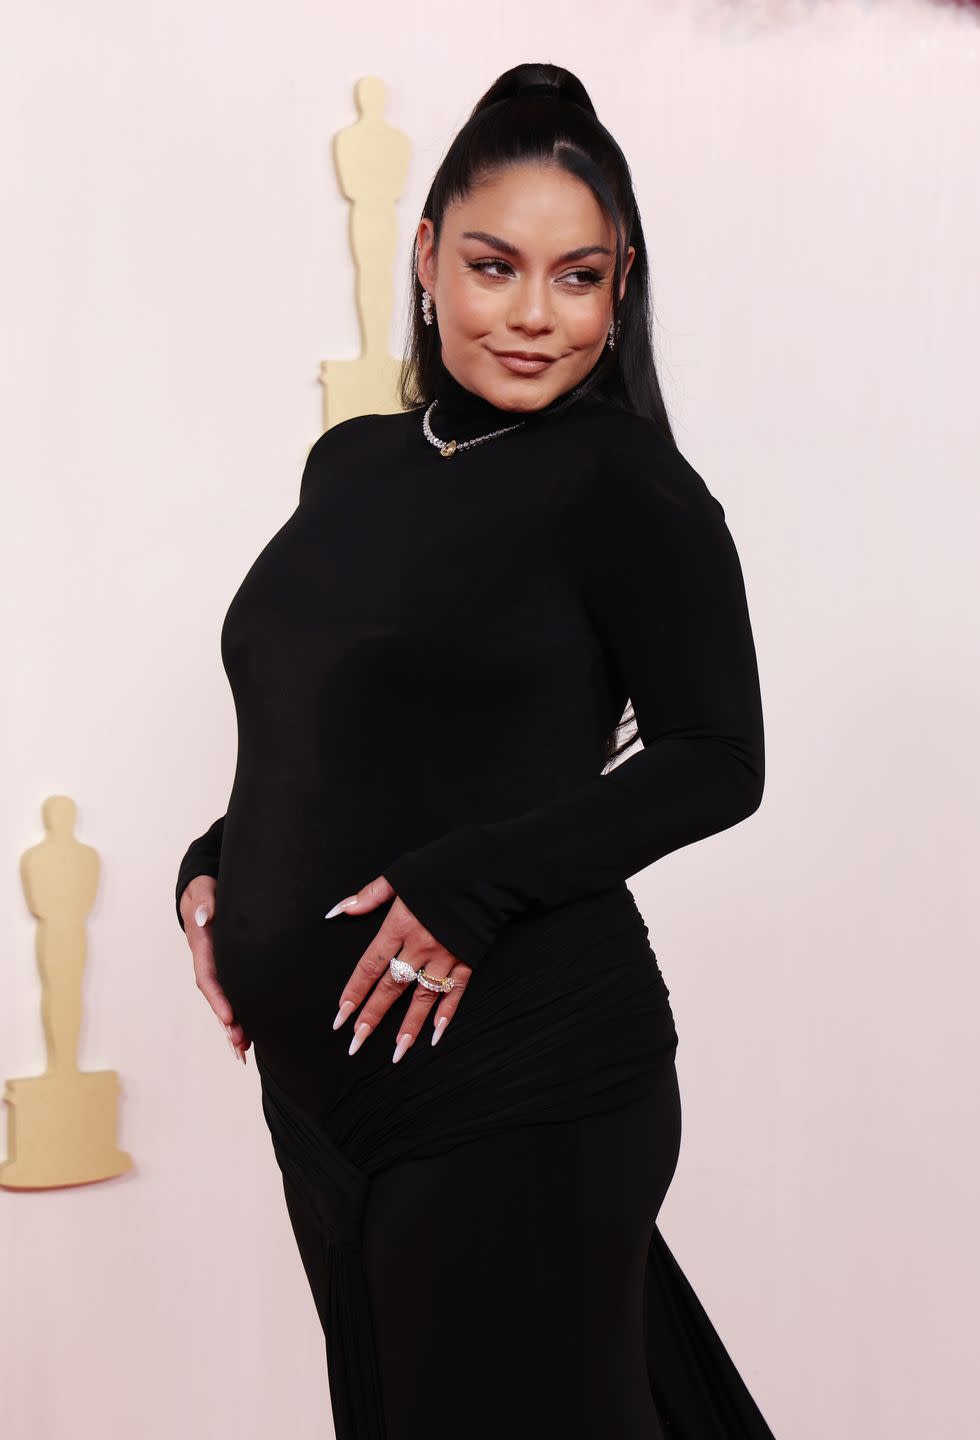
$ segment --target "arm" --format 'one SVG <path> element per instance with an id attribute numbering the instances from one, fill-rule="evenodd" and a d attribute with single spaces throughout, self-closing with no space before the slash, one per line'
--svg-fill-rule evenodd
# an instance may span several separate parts
<path id="1" fill-rule="evenodd" d="M 582 536 L 584 597 L 618 689 L 631 699 L 644 749 L 560 799 L 499 822 L 465 825 L 396 859 L 383 873 L 400 898 L 437 939 L 467 965 L 476 967 L 504 922 L 531 906 L 551 907 L 618 884 L 664 855 L 738 823 L 759 808 L 764 784 L 764 738 L 759 676 L 740 563 L 721 506 L 686 459 L 651 427 L 643 442 L 643 459 L 612 460 L 585 515 Z"/>
<path id="2" fill-rule="evenodd" d="M 180 901 L 185 889 L 192 879 L 200 875 L 208 875 L 218 879 L 221 844 L 225 817 L 222 816 L 213 823 L 205 833 L 192 842 L 179 864 L 176 886 L 176 905 L 178 922 L 183 931 L 184 923 L 180 911 Z"/>

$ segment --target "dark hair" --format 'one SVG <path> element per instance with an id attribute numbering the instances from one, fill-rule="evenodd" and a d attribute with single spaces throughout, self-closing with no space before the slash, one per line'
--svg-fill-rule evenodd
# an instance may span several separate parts
<path id="1" fill-rule="evenodd" d="M 674 439 L 656 371 L 653 349 L 648 257 L 629 166 L 622 150 L 599 120 L 584 85 L 571 71 L 551 64 L 521 64 L 503 73 L 480 99 L 453 140 L 432 181 L 421 215 L 433 222 L 434 244 L 438 247 L 444 212 L 499 170 L 530 163 L 558 165 L 587 184 L 614 225 L 617 237 L 612 292 L 616 344 L 593 369 L 587 388 L 607 402 L 651 419 L 673 445 Z M 427 405 L 434 396 L 441 349 L 437 326 L 426 326 L 421 315 L 422 287 L 417 275 L 417 241 L 411 256 L 409 341 L 400 376 L 399 399 L 406 410 Z M 605 764 L 609 764 L 637 741 L 631 704 L 605 742 Z M 618 299 L 625 254 L 630 244 L 635 250 L 623 301 Z"/>

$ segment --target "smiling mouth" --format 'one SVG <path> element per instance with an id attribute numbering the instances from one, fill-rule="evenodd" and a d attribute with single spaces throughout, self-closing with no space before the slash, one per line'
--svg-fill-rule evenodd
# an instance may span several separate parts
<path id="1" fill-rule="evenodd" d="M 554 360 L 554 357 L 537 352 L 495 351 L 493 353 L 500 358 L 505 358 L 521 360 L 532 362 L 543 361 L 550 362 Z"/>
<path id="2" fill-rule="evenodd" d="M 507 370 L 510 374 L 532 378 L 542 375 L 555 361 L 554 357 L 517 352 L 501 352 L 491 351 L 503 369 Z"/>

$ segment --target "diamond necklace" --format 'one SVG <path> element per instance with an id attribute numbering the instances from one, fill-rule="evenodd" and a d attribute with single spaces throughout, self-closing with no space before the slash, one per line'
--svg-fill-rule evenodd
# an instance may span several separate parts
<path id="1" fill-rule="evenodd" d="M 424 414 L 422 423 L 424 436 L 430 443 L 437 447 L 443 457 L 448 458 L 457 452 L 510 431 L 525 423 L 523 420 L 514 424 L 465 441 L 459 442 L 455 440 L 443 441 L 434 435 L 429 424 L 429 418 L 438 402 L 435 398 L 427 408 Z"/>

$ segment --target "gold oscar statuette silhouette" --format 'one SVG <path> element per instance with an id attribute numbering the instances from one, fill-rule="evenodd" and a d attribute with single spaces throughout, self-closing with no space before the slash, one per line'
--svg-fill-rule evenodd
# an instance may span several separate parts
<path id="1" fill-rule="evenodd" d="M 63 1187 L 115 1177 L 132 1168 L 132 1158 L 116 1144 L 119 1079 L 116 1071 L 79 1071 L 78 1046 L 82 1012 L 82 981 L 86 955 L 86 921 L 97 894 L 100 861 L 95 849 L 75 839 L 76 804 L 68 796 L 49 796 L 41 807 L 46 837 L 21 856 L 21 879 L 30 912 L 36 917 L 36 956 L 40 975 L 42 1017 L 48 1065 L 43 1075 L 7 1080 L 4 1097 L 8 1106 L 9 1158 L 0 1167 L 0 1186 L 15 1189 Z"/>
<path id="2" fill-rule="evenodd" d="M 341 190 L 349 202 L 349 235 L 356 273 L 356 300 L 362 339 L 362 354 L 356 359 L 322 361 L 319 376 L 323 389 L 323 429 L 356 415 L 393 413 L 402 410 L 396 393 L 402 362 L 389 354 L 389 334 L 393 303 L 393 271 L 397 250 L 396 201 L 403 191 L 410 155 L 409 138 L 384 120 L 386 88 L 380 77 L 361 77 L 354 90 L 359 119 L 334 137 L 334 160 Z"/>

